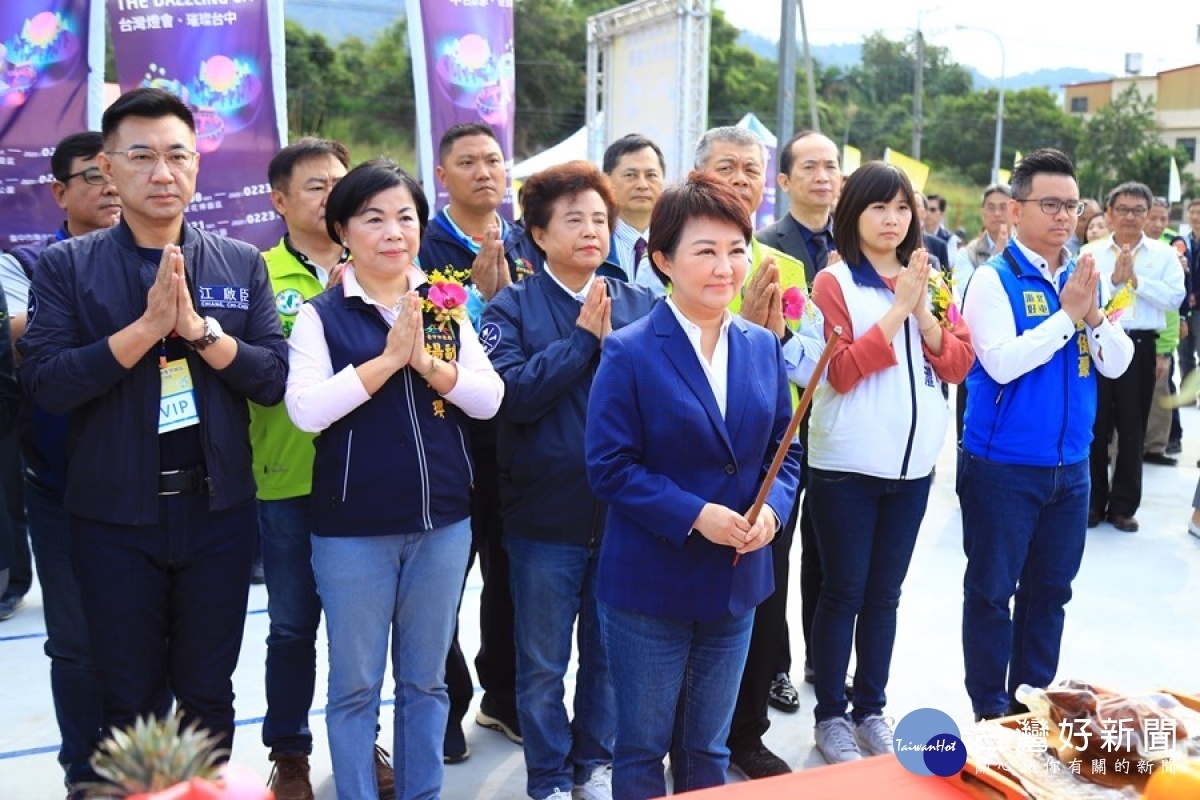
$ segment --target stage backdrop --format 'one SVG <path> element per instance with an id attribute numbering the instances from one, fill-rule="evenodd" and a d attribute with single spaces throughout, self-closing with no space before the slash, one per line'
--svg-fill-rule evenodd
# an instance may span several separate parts
<path id="1" fill-rule="evenodd" d="M 439 209 L 448 203 L 448 194 L 434 176 L 435 150 L 443 133 L 457 123 L 485 122 L 495 130 L 509 171 L 513 162 L 513 126 L 515 114 L 515 79 L 512 0 L 406 0 L 417 112 L 417 147 L 420 176 L 432 209 Z M 512 196 L 510 184 L 499 212 L 512 220 Z"/>
<path id="2" fill-rule="evenodd" d="M 55 144 L 65 136 L 98 124 L 103 82 L 103 6 L 83 0 L 3 0 L 0 4 L 0 210 L 0 250 L 53 233 L 63 221 L 63 214 L 52 198 L 49 160 Z"/>
<path id="3" fill-rule="evenodd" d="M 122 91 L 145 86 L 165 88 L 184 99 L 195 115 L 200 166 L 196 193 L 187 211 L 188 220 L 210 231 L 244 240 L 262 248 L 276 244 L 285 229 L 270 202 L 266 166 L 286 138 L 286 121 L 282 0 L 241 0 L 226 5 L 188 8 L 121 0 L 107 0 L 119 84 Z"/>

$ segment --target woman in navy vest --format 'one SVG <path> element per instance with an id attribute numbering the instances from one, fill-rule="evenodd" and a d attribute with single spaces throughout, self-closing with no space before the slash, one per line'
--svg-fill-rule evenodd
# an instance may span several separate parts
<path id="1" fill-rule="evenodd" d="M 396 798 L 436 798 L 441 791 L 443 739 L 448 710 L 443 667 L 456 621 L 457 605 L 470 547 L 469 506 L 472 475 L 465 418 L 490 419 L 500 406 L 504 390 L 465 314 L 465 293 L 455 276 L 435 275 L 433 284 L 414 263 L 428 219 L 428 205 L 417 182 L 393 162 L 379 158 L 359 165 L 340 180 L 326 201 L 328 234 L 352 253 L 341 285 L 311 300 L 300 310 L 290 340 L 290 368 L 286 401 L 291 418 L 300 429 L 317 433 L 313 488 L 313 568 L 326 617 L 330 667 L 326 718 L 337 797 L 349 800 L 377 797 L 373 745 L 390 636 L 396 689 L 394 718 Z"/>
<path id="2" fill-rule="evenodd" d="M 896 627 L 898 601 L 928 499 L 932 472 L 946 432 L 948 411 L 941 383 L 961 383 L 974 361 L 968 331 L 953 305 L 949 287 L 929 267 L 916 214 L 914 192 L 904 172 L 880 161 L 862 165 L 844 184 L 834 223 L 834 239 L 844 261 L 826 268 L 814 281 L 813 300 L 824 314 L 826 336 L 838 325 L 843 331 L 829 363 L 827 378 L 815 392 L 810 429 L 808 490 L 824 577 L 813 626 L 812 645 L 816 699 L 816 745 L 827 761 L 835 763 L 892 752 L 892 730 L 882 713 Z M 844 683 L 852 647 L 856 650 L 853 714 L 848 718 Z"/>

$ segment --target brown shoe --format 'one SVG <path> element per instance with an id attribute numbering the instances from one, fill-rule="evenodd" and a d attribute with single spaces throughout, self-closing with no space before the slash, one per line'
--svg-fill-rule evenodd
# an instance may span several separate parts
<path id="1" fill-rule="evenodd" d="M 395 781 L 394 772 L 389 753 L 379 745 L 375 745 L 375 751 L 374 762 L 377 786 L 380 800 L 394 800 L 395 792 Z"/>
<path id="2" fill-rule="evenodd" d="M 314 795 L 309 776 L 310 772 L 308 756 L 302 753 L 272 753 L 269 757 L 274 764 L 267 786 L 274 792 L 275 800 L 314 800 Z"/>
<path id="3" fill-rule="evenodd" d="M 1115 514 L 1108 514 L 1108 522 L 1115 528 L 1120 531 L 1130 533 L 1139 531 L 1139 523 L 1134 517 Z"/>

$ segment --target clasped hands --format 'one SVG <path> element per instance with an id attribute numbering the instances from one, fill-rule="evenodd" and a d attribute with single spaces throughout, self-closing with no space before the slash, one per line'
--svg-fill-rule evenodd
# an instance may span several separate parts
<path id="1" fill-rule="evenodd" d="M 766 546 L 773 540 L 777 532 L 777 518 L 771 510 L 764 506 L 754 523 L 750 523 L 746 515 L 740 514 L 722 505 L 714 503 L 706 503 L 691 527 L 714 544 L 733 547 L 738 555 L 749 553 Z"/>
<path id="2" fill-rule="evenodd" d="M 155 280 L 147 295 L 147 307 L 142 320 L 157 339 L 165 338 L 173 332 L 188 342 L 199 340 L 205 335 L 205 323 L 203 318 L 195 311 L 188 285 L 181 248 L 171 243 L 164 248 Z"/>
<path id="3" fill-rule="evenodd" d="M 424 344 L 422 308 L 423 300 L 416 291 L 408 291 L 400 300 L 395 321 L 389 332 L 382 355 L 396 372 L 410 366 L 420 375 L 425 376 L 433 367 L 433 357 L 426 352 Z"/>

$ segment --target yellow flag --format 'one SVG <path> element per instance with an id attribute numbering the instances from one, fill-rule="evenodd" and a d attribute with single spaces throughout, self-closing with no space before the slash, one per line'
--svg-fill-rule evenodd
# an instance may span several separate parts
<path id="1" fill-rule="evenodd" d="M 848 176 L 854 172 L 860 165 L 862 159 L 861 152 L 858 148 L 848 145 L 843 146 L 842 165 L 842 174 Z"/>
<path id="2" fill-rule="evenodd" d="M 1015 169 L 1023 157 L 1022 153 L 1018 150 L 1014 151 L 1013 168 Z M 1009 182 L 1007 178 L 1004 178 L 1005 182 Z"/>
<path id="3" fill-rule="evenodd" d="M 1011 176 L 1011 172 L 1008 170 L 1002 169 L 997 170 L 998 181 L 1001 183 L 1006 184 L 1010 183 Z"/>
<path id="4" fill-rule="evenodd" d="M 898 167 L 907 175 L 915 191 L 923 192 L 931 168 L 926 164 L 889 148 L 886 148 L 883 161 Z"/>

